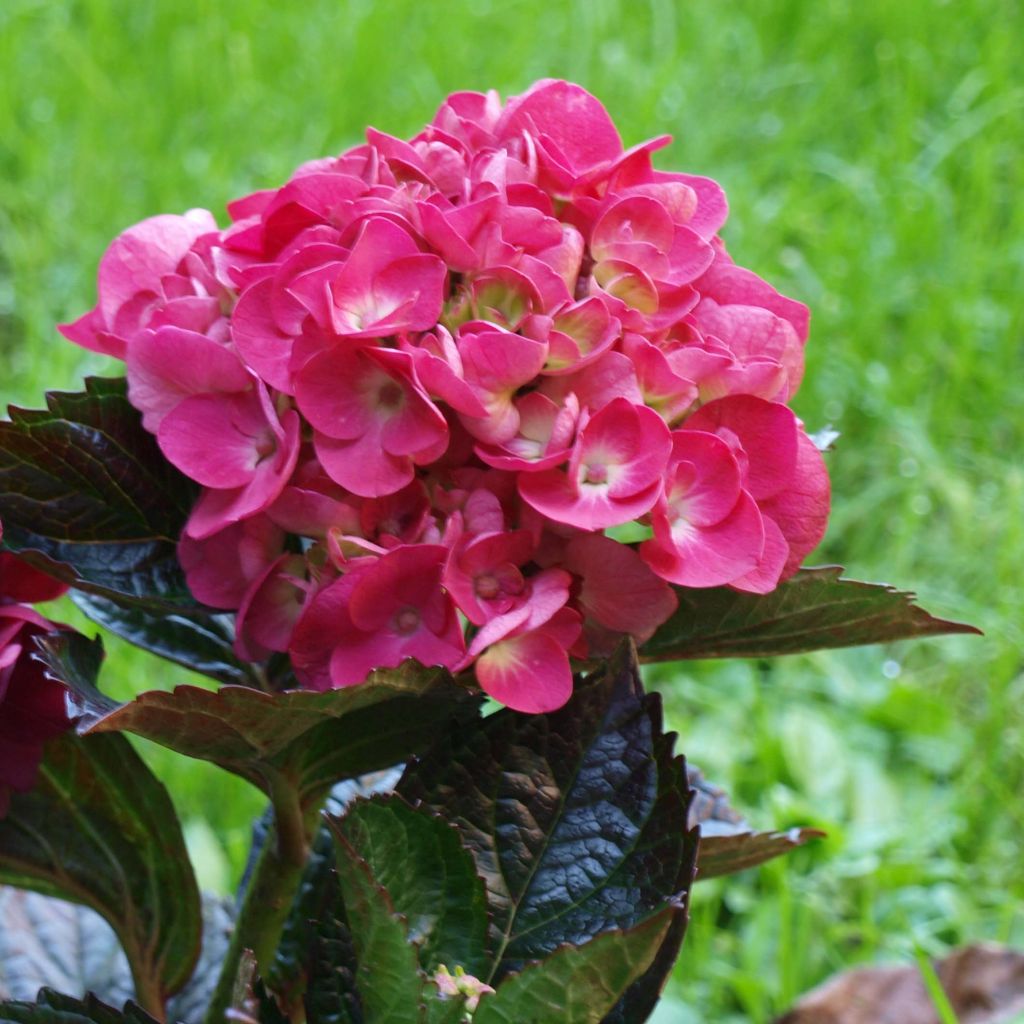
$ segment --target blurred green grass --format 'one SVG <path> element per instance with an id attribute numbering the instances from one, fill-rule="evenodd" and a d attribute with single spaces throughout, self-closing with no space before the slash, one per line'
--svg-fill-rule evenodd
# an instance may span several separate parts
<path id="1" fill-rule="evenodd" d="M 604 100 L 630 143 L 668 130 L 677 138 L 659 165 L 715 176 L 726 187 L 733 211 L 725 234 L 735 257 L 813 308 L 807 379 L 795 405 L 812 429 L 830 423 L 843 434 L 830 461 L 836 501 L 829 535 L 814 561 L 841 561 L 853 575 L 915 588 L 930 609 L 976 622 L 989 634 L 759 663 L 695 664 L 653 671 L 684 749 L 763 826 L 817 823 L 831 838 L 756 873 L 698 887 L 691 930 L 671 991 L 675 1021 L 765 1021 L 832 970 L 878 957 L 903 959 L 983 936 L 1024 943 L 1024 731 L 1021 606 L 1024 595 L 1024 386 L 1021 382 L 1024 262 L 1024 79 L 1019 50 L 1024 21 L 1019 1 L 771 0 L 686 4 L 663 0 L 412 2 L 129 2 L 125 0 L 4 0 L 0 12 L 0 346 L 6 400 L 33 406 L 46 388 L 74 389 L 85 372 L 118 372 L 115 366 L 61 341 L 52 326 L 92 305 L 97 258 L 116 231 L 150 214 L 203 205 L 220 213 L 228 198 L 280 182 L 298 162 L 357 142 L 367 122 L 399 136 L 415 131 L 451 89 L 498 87 L 505 96 L 548 74 L 576 79 Z M 242 783 L 147 748 L 183 815 L 206 884 L 227 888 L 235 881 L 258 800 Z M 109 683 L 119 694 L 180 681 L 184 673 L 113 644 Z"/>

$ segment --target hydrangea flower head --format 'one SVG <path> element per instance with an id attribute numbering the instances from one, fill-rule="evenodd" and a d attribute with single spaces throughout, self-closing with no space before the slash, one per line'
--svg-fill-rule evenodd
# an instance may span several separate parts
<path id="1" fill-rule="evenodd" d="M 238 613 L 237 651 L 244 658 L 288 651 L 300 682 L 315 689 L 357 685 L 371 671 L 409 658 L 473 675 L 481 688 L 512 708 L 539 713 L 559 707 L 571 694 L 574 661 L 603 657 L 625 634 L 644 642 L 677 608 L 676 588 L 726 587 L 765 594 L 791 575 L 824 534 L 830 490 L 822 458 L 788 405 L 802 379 L 808 310 L 732 260 L 719 234 L 729 212 L 722 187 L 705 177 L 655 169 L 651 155 L 670 140 L 662 136 L 626 149 L 607 110 L 578 84 L 544 79 L 504 104 L 496 93 L 453 93 L 423 130 L 405 141 L 370 128 L 363 145 L 300 166 L 283 186 L 234 201 L 223 229 L 204 210 L 152 218 L 118 236 L 100 263 L 97 307 L 63 330 L 77 344 L 126 359 L 130 397 L 169 460 L 203 488 L 181 542 L 181 559 L 197 598 Z M 646 529 L 647 539 L 626 545 L 611 535 L 630 523 Z"/>

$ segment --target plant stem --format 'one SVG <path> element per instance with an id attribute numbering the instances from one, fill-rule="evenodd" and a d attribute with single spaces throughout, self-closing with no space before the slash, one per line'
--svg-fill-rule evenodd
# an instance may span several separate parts
<path id="1" fill-rule="evenodd" d="M 244 950 L 251 950 L 261 971 L 267 971 L 277 950 L 282 931 L 307 862 L 310 840 L 319 810 L 304 811 L 295 787 L 283 775 L 271 778 L 271 802 L 274 820 L 249 881 L 215 991 L 205 1017 L 205 1024 L 223 1024 L 226 1010 L 230 1007 L 238 969 Z"/>
<path id="2" fill-rule="evenodd" d="M 136 1001 L 140 1007 L 162 1024 L 166 1019 L 166 1001 L 155 978 L 147 973 L 136 971 L 132 968 L 132 975 Z"/>

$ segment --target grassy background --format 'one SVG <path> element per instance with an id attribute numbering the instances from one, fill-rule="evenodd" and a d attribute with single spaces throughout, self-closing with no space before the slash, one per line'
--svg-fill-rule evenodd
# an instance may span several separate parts
<path id="1" fill-rule="evenodd" d="M 814 561 L 842 561 L 854 575 L 916 588 L 929 608 L 985 627 L 988 639 L 958 638 L 761 663 L 695 664 L 656 673 L 684 749 L 763 826 L 814 822 L 830 831 L 829 841 L 744 877 L 698 887 L 692 929 L 671 990 L 673 1021 L 764 1021 L 834 969 L 988 936 L 1023 943 L 1024 732 L 1021 605 L 1024 558 L 1024 387 L 1021 382 L 1024 233 L 1024 84 L 1019 49 L 1024 20 L 1017 1 L 774 0 L 681 4 L 667 0 L 474 0 L 470 2 L 150 2 L 3 0 L 0 9 L 0 343 L 5 399 L 35 405 L 45 387 L 74 388 L 82 373 L 117 369 L 61 341 L 52 326 L 92 305 L 96 260 L 117 230 L 150 214 L 202 205 L 220 213 L 229 197 L 281 182 L 296 163 L 356 142 L 367 122 L 400 136 L 416 131 L 450 89 L 496 87 L 507 96 L 546 74 L 577 79 L 604 100 L 630 143 L 669 130 L 677 140 L 658 163 L 719 178 L 732 201 L 726 236 L 735 257 L 814 309 L 808 376 L 796 408 L 813 429 L 830 422 L 843 434 L 830 462 L 836 505 L 829 536 Z M 257 801 L 242 784 L 146 750 L 168 780 L 208 886 L 233 884 Z M 182 673 L 115 647 L 110 681 L 119 692 L 176 682 Z"/>

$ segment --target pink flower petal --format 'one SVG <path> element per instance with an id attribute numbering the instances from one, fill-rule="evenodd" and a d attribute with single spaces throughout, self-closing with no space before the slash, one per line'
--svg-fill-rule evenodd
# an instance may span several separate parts
<path id="1" fill-rule="evenodd" d="M 487 649 L 475 662 L 475 673 L 480 686 L 494 699 L 515 710 L 533 714 L 551 712 L 563 706 L 572 694 L 572 675 L 566 648 L 542 629 L 501 641 Z"/>

